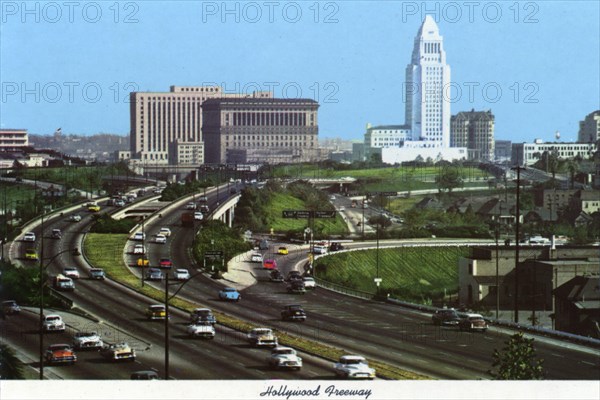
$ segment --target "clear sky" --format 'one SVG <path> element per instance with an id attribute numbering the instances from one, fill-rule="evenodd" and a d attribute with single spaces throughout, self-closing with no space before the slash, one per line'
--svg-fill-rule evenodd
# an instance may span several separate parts
<path id="1" fill-rule="evenodd" d="M 404 124 L 403 82 L 417 30 L 426 13 L 433 14 L 443 36 L 453 84 L 449 92 L 452 114 L 462 111 L 491 109 L 496 118 L 496 138 L 521 142 L 541 138 L 549 142 L 559 130 L 564 141 L 576 141 L 579 120 L 600 107 L 600 10 L 598 1 L 469 1 L 445 2 L 395 1 L 265 1 L 254 2 L 216 1 L 106 1 L 40 2 L 2 1 L 0 33 L 1 128 L 27 128 L 30 133 L 51 134 L 60 126 L 64 134 L 129 133 L 129 91 L 168 91 L 170 85 L 193 86 L 216 82 L 229 92 L 273 89 L 275 97 L 308 97 L 320 101 L 319 122 L 321 137 L 363 138 L 365 124 Z"/>

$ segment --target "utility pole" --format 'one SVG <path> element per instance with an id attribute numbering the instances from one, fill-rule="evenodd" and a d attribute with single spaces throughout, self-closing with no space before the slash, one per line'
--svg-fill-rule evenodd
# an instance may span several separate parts
<path id="1" fill-rule="evenodd" d="M 514 283 L 514 322 L 518 324 L 519 320 L 519 305 L 518 301 L 519 295 L 518 296 L 519 284 L 519 255 L 520 245 L 519 241 L 520 235 L 520 171 L 527 169 L 517 165 L 518 166 L 511 168 L 517 171 L 517 179 L 516 202 L 515 241 L 516 241 L 515 252 L 515 265 L 514 272 L 515 276 Z"/>

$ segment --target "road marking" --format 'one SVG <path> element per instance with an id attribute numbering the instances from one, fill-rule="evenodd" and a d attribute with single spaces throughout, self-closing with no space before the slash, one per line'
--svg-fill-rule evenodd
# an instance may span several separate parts
<path id="1" fill-rule="evenodd" d="M 588 365 L 595 366 L 595 364 L 590 362 L 584 361 L 580 361 L 580 362 Z"/>
<path id="2" fill-rule="evenodd" d="M 551 355 L 556 357 L 563 358 L 565 357 L 563 356 L 558 354 L 552 353 L 551 354 Z"/>
<path id="3" fill-rule="evenodd" d="M 416 345 L 413 347 L 418 348 L 422 350 L 425 350 L 425 347 Z"/>

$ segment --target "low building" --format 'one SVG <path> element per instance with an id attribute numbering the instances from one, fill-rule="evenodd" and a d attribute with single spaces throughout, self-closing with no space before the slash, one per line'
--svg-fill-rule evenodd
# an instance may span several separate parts
<path id="1" fill-rule="evenodd" d="M 179 140 L 176 140 L 169 145 L 169 165 L 186 166 L 198 166 L 204 163 L 204 142 L 187 142 Z"/>
<path id="2" fill-rule="evenodd" d="M 544 143 L 541 139 L 537 139 L 532 143 L 513 143 L 511 159 L 512 164 L 522 166 L 529 166 L 541 159 L 544 152 L 553 153 L 560 159 L 564 160 L 569 159 L 574 159 L 578 157 L 585 159 L 592 157 L 597 148 L 597 143 L 572 143 L 574 142 Z"/>
<path id="3" fill-rule="evenodd" d="M 584 336 L 592 337 L 600 339 L 600 275 L 592 275 L 576 276 L 553 290 L 556 305 L 555 310 L 555 325 L 557 330 L 565 331 Z"/>

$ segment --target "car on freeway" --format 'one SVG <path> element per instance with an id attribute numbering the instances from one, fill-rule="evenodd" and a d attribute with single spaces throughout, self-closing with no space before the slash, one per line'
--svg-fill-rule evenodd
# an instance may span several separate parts
<path id="1" fill-rule="evenodd" d="M 265 269 L 272 270 L 277 269 L 277 264 L 276 260 L 272 259 L 265 259 L 263 262 L 263 269 Z"/>
<path id="2" fill-rule="evenodd" d="M 135 350 L 130 347 L 127 342 L 122 342 L 109 345 L 105 345 L 100 352 L 102 356 L 112 361 L 135 361 L 136 355 Z"/>
<path id="3" fill-rule="evenodd" d="M 196 210 L 197 207 L 195 203 L 193 202 L 188 202 L 185 207 L 186 210 Z"/>
<path id="4" fill-rule="evenodd" d="M 26 232 L 23 237 L 22 240 L 22 241 L 29 242 L 35 242 L 36 240 L 36 236 L 34 232 Z"/>
<path id="5" fill-rule="evenodd" d="M 160 304 L 157 304 L 153 305 L 149 305 L 146 310 L 145 314 L 147 319 L 152 320 L 163 319 L 163 321 L 166 317 L 166 308 L 164 305 Z"/>
<path id="6" fill-rule="evenodd" d="M 66 344 L 53 344 L 47 347 L 45 354 L 45 359 L 47 363 L 52 364 L 73 364 L 77 361 L 77 357 L 74 352 L 70 345 Z"/>
<path id="7" fill-rule="evenodd" d="M 164 268 L 170 268 L 174 265 L 173 264 L 170 258 L 166 258 L 164 257 L 159 259 L 159 267 Z"/>
<path id="8" fill-rule="evenodd" d="M 296 270 L 290 270 L 287 275 L 285 281 L 290 282 L 296 280 L 302 280 L 302 276 L 300 272 Z"/>
<path id="9" fill-rule="evenodd" d="M 231 194 L 235 194 L 237 193 L 237 189 L 235 188 L 231 188 L 229 192 Z"/>
<path id="10" fill-rule="evenodd" d="M 190 314 L 190 323 L 207 322 L 212 324 L 216 324 L 217 320 L 211 310 L 207 308 L 195 308 Z"/>
<path id="11" fill-rule="evenodd" d="M 277 337 L 273 333 L 272 329 L 268 328 L 261 327 L 252 329 L 247 335 L 247 340 L 250 345 L 259 347 L 263 346 L 270 347 L 276 347 L 278 343 Z"/>
<path id="12" fill-rule="evenodd" d="M 176 269 L 173 274 L 174 279 L 177 280 L 185 280 L 190 279 L 191 276 L 188 270 L 186 269 Z"/>
<path id="13" fill-rule="evenodd" d="M 115 199 L 114 202 L 114 206 L 119 207 L 124 207 L 126 203 L 125 202 L 123 199 Z"/>
<path id="14" fill-rule="evenodd" d="M 460 318 L 455 309 L 440 309 L 435 311 L 435 312 L 432 316 L 432 321 L 434 325 L 449 326 L 457 326 L 460 320 Z"/>
<path id="15" fill-rule="evenodd" d="M 343 206 L 339 207 L 339 211 L 342 212 L 346 211 L 345 210 L 345 208 L 346 207 Z"/>
<path id="16" fill-rule="evenodd" d="M 73 348 L 77 350 L 93 349 L 100 350 L 104 345 L 103 341 L 98 333 L 94 331 L 80 331 L 75 333 L 73 341 Z"/>
<path id="17" fill-rule="evenodd" d="M 15 300 L 5 300 L 7 301 L 3 301 L 1 305 L 2 309 L 2 313 L 5 315 L 10 315 L 19 314 L 21 310 L 20 307 Z"/>
<path id="18" fill-rule="evenodd" d="M 285 255 L 289 254 L 289 250 L 284 246 L 280 246 L 278 249 L 278 254 L 281 255 Z"/>
<path id="19" fill-rule="evenodd" d="M 62 273 L 63 275 L 72 279 L 79 279 L 80 277 L 79 271 L 78 271 L 76 267 L 64 267 Z"/>
<path id="20" fill-rule="evenodd" d="M 374 379 L 376 375 L 375 369 L 369 367 L 367 360 L 363 357 L 358 355 L 344 355 L 339 358 L 338 362 L 333 365 L 335 375 L 341 378 L 352 379 Z"/>
<path id="21" fill-rule="evenodd" d="M 305 294 L 306 290 L 304 282 L 301 280 L 295 280 L 290 282 L 287 286 L 287 292 L 293 294 Z"/>
<path id="22" fill-rule="evenodd" d="M 194 212 L 194 220 L 200 221 L 204 219 L 204 216 L 202 212 L 198 211 Z"/>
<path id="23" fill-rule="evenodd" d="M 268 365 L 272 368 L 279 369 L 291 369 L 300 370 L 302 366 L 302 358 L 299 357 L 294 349 L 289 347 L 278 346 L 271 350 L 271 354 L 267 357 L 267 361 Z"/>
<path id="24" fill-rule="evenodd" d="M 170 237 L 172 232 L 171 232 L 170 228 L 166 227 L 161 227 L 159 231 L 159 234 L 164 235 L 162 236 Z"/>
<path id="25" fill-rule="evenodd" d="M 74 222 L 80 222 L 82 218 L 79 214 L 72 214 L 68 219 L 69 221 Z"/>
<path id="26" fill-rule="evenodd" d="M 56 314 L 50 314 L 44 316 L 42 321 L 43 331 L 46 332 L 65 332 L 65 324 L 60 315 Z"/>
<path id="27" fill-rule="evenodd" d="M 28 260 L 38 260 L 38 255 L 36 249 L 32 248 L 28 248 L 30 249 L 26 249 L 25 254 L 25 259 Z"/>
<path id="28" fill-rule="evenodd" d="M 88 211 L 91 212 L 99 212 L 101 208 L 97 205 L 96 204 L 92 205 L 89 205 L 88 207 Z"/>
<path id="29" fill-rule="evenodd" d="M 262 254 L 258 253 L 253 253 L 251 256 L 251 262 L 260 263 L 264 262 L 263 261 L 263 257 Z"/>
<path id="30" fill-rule="evenodd" d="M 327 246 L 323 245 L 314 245 L 313 248 L 313 254 L 320 255 L 328 254 L 327 253 Z"/>
<path id="31" fill-rule="evenodd" d="M 154 281 L 158 281 L 163 280 L 164 276 L 161 270 L 157 268 L 149 268 L 146 273 L 146 280 Z"/>
<path id="32" fill-rule="evenodd" d="M 269 280 L 273 282 L 282 282 L 284 281 L 284 277 L 282 273 L 279 270 L 275 269 L 274 271 L 273 269 L 269 275 Z"/>
<path id="33" fill-rule="evenodd" d="M 306 289 L 313 289 L 316 287 L 316 283 L 314 278 L 312 277 L 306 276 L 304 277 L 303 278 L 303 282 Z"/>
<path id="34" fill-rule="evenodd" d="M 59 274 L 53 278 L 53 285 L 54 289 L 62 291 L 74 291 L 75 289 L 75 285 L 73 279 L 62 274 Z"/>
<path id="35" fill-rule="evenodd" d="M 210 210 L 208 206 L 209 205 L 202 205 L 200 206 L 200 210 L 202 213 L 206 213 L 206 214 L 210 212 Z"/>
<path id="36" fill-rule="evenodd" d="M 214 339 L 216 331 L 212 323 L 206 322 L 196 322 L 187 326 L 187 333 L 191 338 L 195 338 Z"/>
<path id="37" fill-rule="evenodd" d="M 141 232 L 136 232 L 131 238 L 131 240 L 136 241 L 144 241 L 146 237 L 145 233 Z"/>
<path id="38" fill-rule="evenodd" d="M 146 253 L 146 249 L 144 245 L 140 244 L 136 244 L 133 249 L 133 254 L 144 254 Z"/>
<path id="39" fill-rule="evenodd" d="M 198 201 L 200 202 L 204 202 L 204 203 L 208 202 L 208 199 L 206 195 L 201 195 L 200 197 L 199 195 Z"/>
<path id="40" fill-rule="evenodd" d="M 459 321 L 458 326 L 461 331 L 465 330 L 470 331 L 477 331 L 484 332 L 488 329 L 488 325 L 482 315 L 473 313 L 468 313 Z"/>
<path id="41" fill-rule="evenodd" d="M 103 280 L 106 278 L 105 271 L 101 268 L 91 268 L 89 272 L 89 278 L 95 280 Z"/>
<path id="42" fill-rule="evenodd" d="M 224 288 L 218 292 L 218 297 L 220 300 L 227 301 L 237 301 L 241 300 L 241 295 L 235 288 L 231 287 L 226 287 Z"/>
<path id="43" fill-rule="evenodd" d="M 167 242 L 167 237 L 161 234 L 157 234 L 155 237 L 155 243 L 160 244 L 166 244 Z"/>
<path id="44" fill-rule="evenodd" d="M 344 249 L 344 247 L 341 243 L 337 242 L 332 242 L 329 247 L 329 251 L 338 251 Z"/>
<path id="45" fill-rule="evenodd" d="M 137 259 L 136 264 L 137 266 L 141 267 L 145 266 L 149 266 L 149 260 L 145 257 L 141 257 Z"/>
<path id="46" fill-rule="evenodd" d="M 130 374 L 130 380 L 158 380 L 160 379 L 158 373 L 154 371 L 150 370 L 144 370 L 140 371 L 136 371 Z"/>
<path id="47" fill-rule="evenodd" d="M 52 229 L 51 234 L 51 238 L 56 239 L 61 239 L 62 237 L 62 233 L 60 229 Z"/>
<path id="48" fill-rule="evenodd" d="M 330 198 L 331 201 L 335 201 L 336 199 L 335 195 L 331 195 Z"/>
<path id="49" fill-rule="evenodd" d="M 281 316 L 282 320 L 302 321 L 300 322 L 306 321 L 306 314 L 304 310 L 301 305 L 293 304 L 295 305 L 290 305 L 284 306 L 281 312 Z"/>

